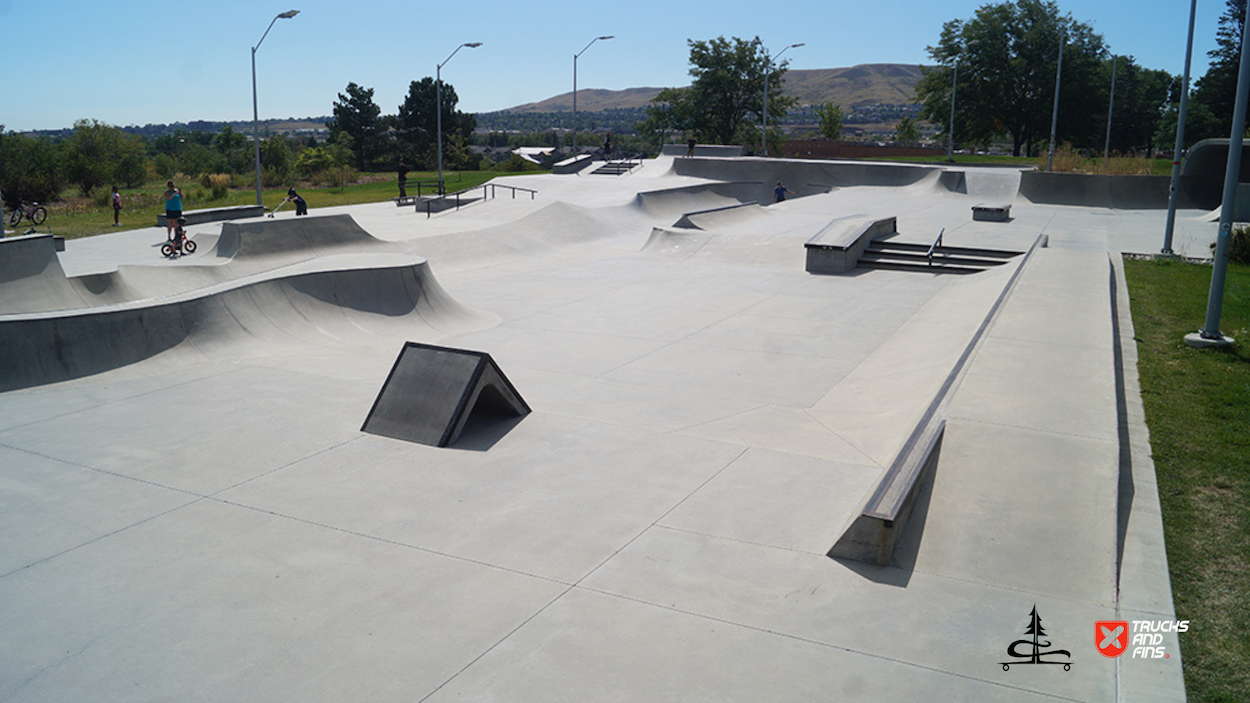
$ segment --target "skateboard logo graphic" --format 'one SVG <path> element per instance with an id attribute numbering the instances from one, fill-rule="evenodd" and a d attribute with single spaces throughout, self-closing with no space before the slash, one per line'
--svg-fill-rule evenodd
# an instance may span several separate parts
<path id="1" fill-rule="evenodd" d="M 1071 662 L 1049 661 L 1045 657 L 1064 657 L 1070 659 L 1071 655 L 1069 651 L 1056 649 L 1047 651 L 1042 651 L 1051 645 L 1051 641 L 1041 639 L 1048 636 L 1041 625 L 1041 620 L 1035 605 L 1030 614 L 1030 621 L 1025 631 L 1025 635 L 1031 635 L 1033 639 L 1022 639 L 1012 642 L 1007 649 L 1007 654 L 1019 661 L 1000 662 L 1004 671 L 1009 671 L 1011 664 L 1061 664 L 1066 672 L 1070 670 Z"/>
<path id="2" fill-rule="evenodd" d="M 1129 623 L 1125 621 L 1095 621 L 1095 641 L 1098 652 L 1104 656 L 1111 658 L 1119 657 L 1126 651 L 1129 639 Z"/>

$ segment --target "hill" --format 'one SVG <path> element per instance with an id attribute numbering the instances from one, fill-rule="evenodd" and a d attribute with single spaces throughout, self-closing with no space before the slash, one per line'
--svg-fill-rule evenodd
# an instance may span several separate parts
<path id="1" fill-rule="evenodd" d="M 786 92 L 799 98 L 800 104 L 821 104 L 832 101 L 847 110 L 861 105 L 878 104 L 904 105 L 914 103 L 914 87 L 921 77 L 921 66 L 906 64 L 865 64 L 847 68 L 795 70 L 788 71 L 784 80 Z M 594 112 L 616 109 L 634 109 L 646 107 L 661 88 L 645 87 L 616 91 L 600 89 L 579 89 L 578 94 L 578 111 Z M 568 92 L 539 102 L 521 105 L 502 111 L 521 113 L 552 113 L 572 110 L 572 93 Z"/>

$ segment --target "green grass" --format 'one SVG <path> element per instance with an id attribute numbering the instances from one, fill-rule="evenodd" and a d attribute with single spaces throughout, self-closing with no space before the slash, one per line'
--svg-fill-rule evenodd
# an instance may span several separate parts
<path id="1" fill-rule="evenodd" d="M 1180 636 L 1186 686 L 1190 701 L 1250 701 L 1250 352 L 1250 267 L 1229 264 L 1220 331 L 1238 340 L 1230 349 L 1200 350 L 1187 347 L 1182 338 L 1203 325 L 1212 268 L 1173 261 L 1126 261 L 1125 265 L 1139 355 L 1139 373 L 1160 497 L 1171 580 L 1178 619 L 1190 621 L 1188 632 Z"/>
<path id="2" fill-rule="evenodd" d="M 101 190 L 94 193 L 94 198 L 66 197 L 60 202 L 47 204 L 48 218 L 36 231 L 49 232 L 72 239 L 116 231 L 156 226 L 157 216 L 164 213 L 163 193 L 166 183 L 162 180 L 134 189 L 121 189 L 124 205 L 117 228 L 113 226 L 113 213 L 109 193 Z M 399 196 L 395 174 L 364 174 L 363 182 L 341 188 L 302 186 L 295 187 L 311 209 L 383 201 Z M 213 199 L 210 190 L 194 182 L 178 182 L 184 193 L 184 210 L 256 204 L 255 188 L 231 189 L 223 198 Z M 448 191 L 453 192 L 477 186 L 502 174 L 488 171 L 443 172 Z M 264 188 L 262 201 L 267 210 L 272 210 L 285 198 L 287 188 Z M 436 181 L 436 173 L 410 172 L 408 193 L 415 196 L 417 181 Z M 32 226 L 24 219 L 15 230 L 20 235 Z M 284 209 L 293 209 L 289 203 Z M 426 186 L 422 192 L 430 192 Z"/>

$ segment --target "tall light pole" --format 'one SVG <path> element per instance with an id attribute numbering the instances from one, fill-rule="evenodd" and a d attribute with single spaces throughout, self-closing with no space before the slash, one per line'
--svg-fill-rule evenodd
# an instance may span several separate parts
<path id="1" fill-rule="evenodd" d="M 1111 86 L 1107 120 L 1106 134 L 1104 150 L 1104 155 L 1105 163 L 1109 163 L 1109 149 L 1114 100 L 1117 68 L 1118 66 L 1118 57 L 1113 54 L 1113 72 Z"/>
<path id="2" fill-rule="evenodd" d="M 287 19 L 292 18 L 299 13 L 299 10 L 291 10 L 279 14 L 273 19 L 256 45 L 251 48 L 251 59 L 254 115 L 254 128 L 253 132 L 257 205 L 263 207 L 262 196 L 262 185 L 259 143 L 258 110 L 256 72 L 255 56 L 259 48 L 277 19 Z"/>
<path id="3" fill-rule="evenodd" d="M 591 40 L 582 51 L 576 53 L 573 57 L 573 130 L 572 142 L 573 150 L 576 154 L 577 144 L 577 63 L 579 56 L 591 47 L 596 41 L 614 39 L 614 35 L 607 35 L 597 37 Z"/>
<path id="4" fill-rule="evenodd" d="M 953 132 L 955 117 L 955 103 L 959 61 L 960 57 L 956 56 L 954 62 L 952 84 L 951 105 L 950 120 L 948 126 L 948 139 L 947 160 L 953 163 Z"/>
<path id="5" fill-rule="evenodd" d="M 476 48 L 482 46 L 480 41 L 460 44 L 445 61 L 436 66 L 436 95 L 438 162 L 438 189 L 440 195 L 445 193 L 443 174 L 443 159 L 441 113 L 441 67 L 447 64 L 461 48 Z"/>
<path id="6" fill-rule="evenodd" d="M 962 41 L 959 48 L 959 52 L 955 57 L 953 69 L 951 103 L 950 121 L 948 127 L 948 139 L 947 160 L 953 163 L 953 134 L 955 118 L 956 93 L 959 62 L 968 47 L 978 45 L 980 41 L 976 39 Z"/>
<path id="7" fill-rule="evenodd" d="M 1176 212 L 1182 153 L 1184 148 L 1184 135 L 1189 87 L 1190 71 L 1197 0 L 1191 0 L 1187 42 L 1177 126 L 1176 141 L 1174 151 L 1169 196 L 1169 203 L 1165 231 L 1165 238 L 1161 253 L 1173 254 L 1172 244 Z"/>
<path id="8" fill-rule="evenodd" d="M 1049 172 L 1053 170 L 1053 159 L 1055 147 L 1057 124 L 1057 119 L 1062 68 L 1063 52 L 1063 47 L 1066 42 L 1066 31 L 1061 28 L 1053 105 L 1052 112 L 1052 121 L 1048 153 L 1047 170 Z"/>
<path id="9" fill-rule="evenodd" d="M 1232 229 L 1236 206 L 1236 194 L 1238 186 L 1248 99 L 1250 95 L 1250 47 L 1246 44 L 1250 35 L 1250 13 L 1247 13 L 1242 31 L 1241 52 L 1236 95 L 1232 121 L 1221 209 L 1206 316 L 1203 328 L 1198 332 L 1185 336 L 1186 343 L 1193 347 L 1224 346 L 1233 344 L 1234 340 L 1223 335 L 1219 329 Z"/>
<path id="10" fill-rule="evenodd" d="M 767 157 L 767 126 L 768 104 L 768 81 L 772 63 L 790 48 L 796 48 L 805 46 L 805 43 L 795 43 L 785 47 L 773 57 L 769 57 L 764 70 L 764 88 L 762 118 L 763 127 L 762 132 L 762 152 L 763 156 Z"/>

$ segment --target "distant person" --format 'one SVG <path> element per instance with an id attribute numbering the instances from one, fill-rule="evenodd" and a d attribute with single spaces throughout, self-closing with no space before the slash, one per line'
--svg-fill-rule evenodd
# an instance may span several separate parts
<path id="1" fill-rule="evenodd" d="M 603 147 L 605 159 L 605 161 L 610 161 L 612 149 L 611 134 L 607 133 Z"/>
<path id="2" fill-rule="evenodd" d="M 785 187 L 783 183 L 779 181 L 774 190 L 774 202 L 777 203 L 785 201 L 787 193 L 794 193 L 794 192 Z"/>
<path id="3" fill-rule="evenodd" d="M 690 137 L 687 141 L 687 152 L 686 156 L 689 158 L 695 155 L 696 140 L 694 137 Z"/>
<path id="4" fill-rule="evenodd" d="M 173 241 L 173 232 L 178 220 L 182 215 L 183 206 L 182 199 L 182 193 L 170 179 L 167 183 L 167 189 L 164 193 L 167 225 L 167 237 L 168 241 Z"/>
<path id="5" fill-rule="evenodd" d="M 306 203 L 302 197 L 298 195 L 298 194 L 293 187 L 289 188 L 287 196 L 284 202 L 294 202 L 296 207 L 296 216 L 307 215 L 308 210 Z"/>
<path id="6" fill-rule="evenodd" d="M 402 159 L 397 164 L 399 196 L 402 198 L 406 198 L 406 186 L 408 169 Z"/>
<path id="7" fill-rule="evenodd" d="M 119 226 L 119 215 L 122 208 L 122 200 L 117 187 L 113 185 L 112 190 L 112 202 L 114 218 L 114 226 Z"/>

